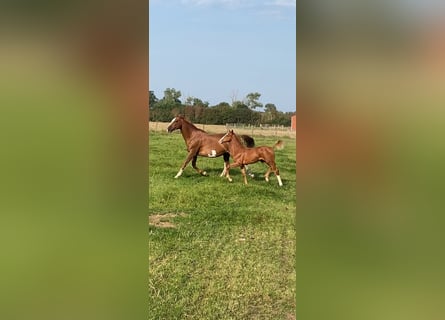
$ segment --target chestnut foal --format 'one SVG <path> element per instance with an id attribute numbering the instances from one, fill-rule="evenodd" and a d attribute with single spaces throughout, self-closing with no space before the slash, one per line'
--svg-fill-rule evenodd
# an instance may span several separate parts
<path id="1" fill-rule="evenodd" d="M 241 170 L 245 184 L 247 184 L 246 171 L 245 166 L 260 161 L 266 163 L 269 167 L 265 175 L 265 180 L 269 182 L 269 175 L 272 170 L 277 178 L 279 186 L 283 185 L 279 174 L 279 170 L 276 166 L 274 149 L 281 149 L 284 147 L 284 143 L 280 139 L 271 147 L 263 146 L 251 148 L 246 148 L 241 142 L 238 136 L 230 129 L 218 142 L 222 144 L 226 143 L 230 154 L 234 160 L 226 169 L 225 175 L 230 182 L 232 182 L 229 172 L 230 168 L 237 167 L 239 166 Z"/>
<path id="2" fill-rule="evenodd" d="M 180 130 L 186 144 L 188 153 L 186 158 L 175 177 L 176 178 L 180 177 L 188 163 L 192 160 L 192 167 L 201 175 L 206 176 L 207 172 L 201 169 L 196 166 L 197 158 L 199 156 L 213 158 L 223 156 L 225 164 L 221 176 L 225 175 L 226 168 L 229 164 L 230 155 L 224 146 L 218 143 L 219 139 L 225 134 L 210 134 L 198 128 L 182 116 L 176 116 L 170 123 L 167 130 L 170 133 L 176 130 Z M 243 135 L 241 136 L 247 147 L 253 147 L 255 143 L 253 138 L 247 135 Z"/>

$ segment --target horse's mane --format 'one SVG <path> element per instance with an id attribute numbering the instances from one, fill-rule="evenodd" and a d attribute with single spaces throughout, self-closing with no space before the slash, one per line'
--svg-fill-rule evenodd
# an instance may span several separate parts
<path id="1" fill-rule="evenodd" d="M 198 131 L 200 131 L 204 133 L 208 133 L 207 132 L 197 127 L 191 122 L 184 118 L 186 117 L 179 115 L 178 117 L 182 119 L 182 120 L 188 124 L 194 129 Z"/>
<path id="2" fill-rule="evenodd" d="M 249 148 L 251 148 L 255 146 L 255 143 L 253 138 L 247 135 L 241 135 L 242 140 L 244 141 L 244 145 Z"/>

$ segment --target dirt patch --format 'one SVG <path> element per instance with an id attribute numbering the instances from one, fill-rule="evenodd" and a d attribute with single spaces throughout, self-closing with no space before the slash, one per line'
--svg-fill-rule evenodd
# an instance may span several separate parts
<path id="1" fill-rule="evenodd" d="M 158 214 L 150 215 L 149 218 L 149 225 L 150 225 L 161 228 L 176 228 L 175 224 L 171 222 L 172 219 L 179 216 L 180 217 L 185 217 L 188 215 L 184 213 L 178 213 L 176 214 L 172 213 L 168 213 L 166 214 Z"/>

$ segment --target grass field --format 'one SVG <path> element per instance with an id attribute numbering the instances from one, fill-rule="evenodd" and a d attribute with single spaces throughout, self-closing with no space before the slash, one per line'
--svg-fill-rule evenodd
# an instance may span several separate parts
<path id="1" fill-rule="evenodd" d="M 282 137 L 286 144 L 283 150 L 276 151 L 276 161 L 281 173 L 284 186 L 280 188 L 273 173 L 268 184 L 262 177 L 267 167 L 261 163 L 249 166 L 257 176 L 249 181 L 249 185 L 244 186 L 239 168 L 231 169 L 232 183 L 219 176 L 223 165 L 222 157 L 214 159 L 199 158 L 197 164 L 210 174 L 206 177 L 200 176 L 189 165 L 179 179 L 173 179 L 186 155 L 185 145 L 180 133 L 169 134 L 151 131 L 149 145 L 149 319 L 295 319 L 295 270 L 296 162 L 295 139 Z M 257 145 L 271 145 L 276 141 L 275 137 L 255 137 Z"/>

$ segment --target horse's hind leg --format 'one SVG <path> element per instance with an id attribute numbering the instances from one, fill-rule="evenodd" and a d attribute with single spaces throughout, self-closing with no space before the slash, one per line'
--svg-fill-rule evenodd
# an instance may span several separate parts
<path id="1" fill-rule="evenodd" d="M 279 170 L 276 166 L 274 162 L 273 165 L 273 167 L 271 168 L 277 178 L 278 182 L 278 183 L 280 187 L 283 186 L 282 180 L 281 179 Z"/>
<path id="2" fill-rule="evenodd" d="M 268 166 L 268 168 L 265 174 L 265 179 L 268 183 L 269 181 L 269 177 L 271 170 L 270 166 Z"/>
<path id="3" fill-rule="evenodd" d="M 197 155 L 195 155 L 192 160 L 192 167 L 200 174 L 204 176 L 207 176 L 207 172 L 200 169 L 196 166 L 197 159 Z"/>
<path id="4" fill-rule="evenodd" d="M 269 167 L 265 175 L 265 180 L 268 181 L 269 181 L 269 175 L 272 170 L 277 178 L 279 186 L 283 186 L 283 184 L 280 175 L 279 170 L 276 166 L 275 162 L 271 162 L 273 163 L 268 164 Z"/>
<path id="5" fill-rule="evenodd" d="M 230 163 L 229 161 L 230 157 L 229 153 L 225 153 L 223 154 L 224 164 L 224 168 L 221 174 L 220 173 L 220 177 L 226 176 L 227 170 L 228 170 L 227 168 L 229 167 Z"/>
<path id="6" fill-rule="evenodd" d="M 246 171 L 248 175 L 252 178 L 256 177 L 255 176 L 248 167 L 249 166 L 245 165 Z"/>

